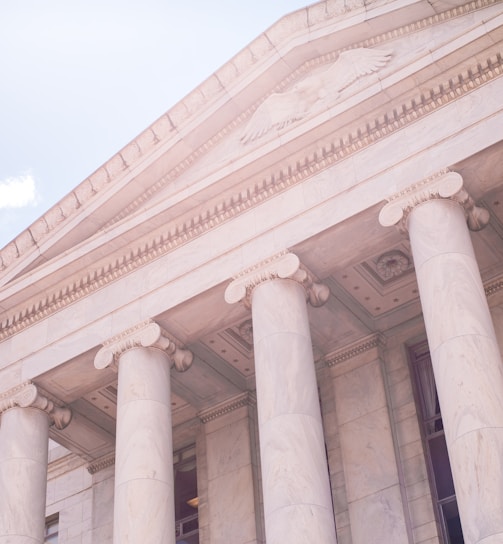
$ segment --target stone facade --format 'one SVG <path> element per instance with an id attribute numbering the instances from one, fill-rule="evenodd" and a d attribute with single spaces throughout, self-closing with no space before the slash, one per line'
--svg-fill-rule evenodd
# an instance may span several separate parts
<path id="1" fill-rule="evenodd" d="M 503 449 L 503 179 L 503 4 L 498 1 L 323 1 L 283 18 L 153 124 L 0 252 L 0 544 L 44 543 L 46 520 L 57 522 L 58 542 L 64 544 L 221 544 L 339 543 L 349 544 L 494 544 L 503 540 L 503 477 L 500 460 Z"/>

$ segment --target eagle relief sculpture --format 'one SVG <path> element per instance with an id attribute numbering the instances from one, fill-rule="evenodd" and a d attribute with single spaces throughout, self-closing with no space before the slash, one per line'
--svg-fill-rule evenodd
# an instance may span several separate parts
<path id="1" fill-rule="evenodd" d="M 273 129 L 281 129 L 307 116 L 313 106 L 322 100 L 329 100 L 335 102 L 339 99 L 341 92 L 357 80 L 377 71 L 387 63 L 392 55 L 392 51 L 364 48 L 356 48 L 341 53 L 336 61 L 323 71 L 309 76 L 294 85 L 290 90 L 280 93 L 273 93 L 260 105 L 252 116 L 240 139 L 243 144 L 247 144 L 262 137 Z"/>

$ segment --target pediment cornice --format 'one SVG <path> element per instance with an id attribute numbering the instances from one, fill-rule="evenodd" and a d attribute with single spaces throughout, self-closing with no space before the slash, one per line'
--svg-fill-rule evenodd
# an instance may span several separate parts
<path id="1" fill-rule="evenodd" d="M 383 138 L 417 121 L 449 103 L 503 75 L 503 57 L 498 54 L 465 70 L 456 77 L 445 81 L 426 92 L 418 93 L 415 98 L 393 108 L 372 121 L 368 120 L 342 137 L 321 142 L 318 151 L 310 154 L 301 162 L 297 161 L 253 182 L 249 187 L 207 208 L 200 208 L 199 212 L 179 223 L 175 222 L 162 234 L 156 233 L 112 259 L 105 260 L 98 266 L 69 283 L 60 286 L 28 307 L 23 307 L 2 321 L 0 325 L 0 341 L 5 339 L 95 291 L 189 242 L 314 175 L 355 154 Z"/>
<path id="2" fill-rule="evenodd" d="M 114 198 L 109 189 L 119 180 L 153 156 L 181 142 L 185 136 L 207 120 L 210 114 L 216 111 L 228 97 L 230 90 L 248 84 L 247 75 L 253 71 L 267 69 L 267 61 L 280 51 L 285 52 L 299 46 L 296 41 L 301 33 L 315 32 L 321 35 L 333 32 L 334 18 L 349 18 L 354 15 L 356 24 L 359 14 L 371 14 L 373 8 L 383 11 L 383 6 L 394 2 L 356 1 L 352 5 L 356 9 L 350 12 L 345 2 L 321 2 L 287 16 L 262 35 L 141 134 L 83 182 L 6 247 L 0 250 L 0 277 L 4 276 L 4 283 L 20 273 L 37 259 L 53 233 L 74 218 L 91 203 L 101 198 Z M 165 175 L 155 180 L 102 226 L 108 228 L 126 218 L 181 175 L 231 133 L 246 123 L 257 109 L 270 94 L 280 92 L 314 68 L 333 62 L 341 52 L 360 47 L 372 48 L 427 27 L 493 4 L 498 0 L 476 0 L 407 24 L 321 55 L 309 58 L 232 119 L 182 157 Z M 339 153 L 346 153 L 347 149 L 359 143 L 349 134 L 349 140 L 341 143 Z M 376 130 L 386 129 L 379 122 Z"/>

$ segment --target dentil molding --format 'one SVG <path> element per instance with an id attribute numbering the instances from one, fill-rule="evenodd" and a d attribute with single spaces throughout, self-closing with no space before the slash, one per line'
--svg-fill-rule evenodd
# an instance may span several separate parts
<path id="1" fill-rule="evenodd" d="M 297 184 L 345 159 L 378 141 L 418 120 L 479 87 L 503 75 L 503 57 L 498 54 L 431 89 L 420 93 L 406 103 L 392 108 L 378 119 L 366 120 L 365 124 L 335 140 L 322 142 L 318 151 L 277 171 L 273 171 L 268 177 L 257 181 L 249 188 L 229 197 L 179 224 L 173 224 L 166 232 L 118 257 L 81 277 L 71 284 L 66 284 L 28 307 L 23 308 L 0 323 L 0 341 L 11 336 L 59 310 L 154 260 L 170 252 Z M 15 245 L 17 239 L 0 251 L 0 271 L 17 259 L 24 251 Z M 469 9 L 478 9 L 485 2 L 472 2 Z M 166 183 L 177 176 L 166 178 Z M 166 186 L 163 181 L 158 188 Z"/>
<path id="2" fill-rule="evenodd" d="M 261 36 L 214 74 L 217 80 L 211 77 L 187 96 L 78 186 L 12 242 L 0 251 L 0 271 L 6 269 L 21 256 L 44 240 L 60 223 L 79 212 L 82 207 L 107 188 L 117 177 L 122 175 L 142 158 L 152 153 L 180 132 L 181 128 L 187 123 L 194 120 L 219 95 L 225 92 L 224 81 L 228 86 L 261 59 L 267 51 L 277 47 Z M 105 226 L 116 223 L 131 213 L 177 177 L 234 130 L 252 117 L 259 106 L 272 93 L 281 93 L 294 81 L 303 76 L 310 70 L 325 64 L 334 62 L 339 54 L 346 50 L 379 46 L 432 25 L 438 24 L 494 4 L 500 0 L 475 0 L 466 4 L 458 6 L 361 41 L 344 48 L 307 61 L 268 93 L 202 144 L 164 176 L 151 184 L 144 194 L 123 209 L 120 214 Z M 436 100 L 426 105 L 428 113 L 455 97 L 464 93 L 466 84 L 471 89 L 493 78 L 494 62 L 489 62 L 490 66 L 474 67 L 465 74 L 460 75 L 461 89 L 456 80 L 448 81 L 434 94 Z M 311 6 L 309 20 L 306 24 L 304 12 L 293 13 L 290 17 L 298 17 L 300 26 L 308 27 L 348 11 L 346 2 L 325 2 L 320 15 L 316 15 L 317 5 Z M 415 121 L 424 105 L 425 98 L 422 94 L 418 99 L 414 99 L 412 108 L 403 106 L 408 121 Z M 378 124 L 379 131 L 389 131 L 388 122 Z M 367 5 L 375 0 L 355 0 L 355 5 Z M 360 139 L 366 139 L 366 126 L 359 130 Z M 500 63 L 502 57 L 498 57 L 496 64 Z M 281 21 L 269 29 L 274 29 Z M 236 63 L 239 56 L 239 69 Z M 497 68 L 499 76 L 502 69 Z"/>
<path id="3" fill-rule="evenodd" d="M 114 453 L 108 454 L 90 463 L 87 468 L 88 472 L 92 475 L 98 472 L 114 465 L 115 463 L 115 451 Z"/>
<path id="4" fill-rule="evenodd" d="M 103 369 L 111 365 L 116 370 L 121 354 L 128 350 L 139 347 L 151 348 L 156 348 L 161 350 L 168 354 L 170 360 L 171 366 L 180 372 L 186 371 L 191 365 L 193 361 L 193 354 L 190 350 L 182 349 L 177 341 L 168 335 L 158 324 L 151 320 L 147 320 L 134 327 L 128 329 L 106 341 L 96 355 L 94 364 L 97 369 Z"/>
<path id="5" fill-rule="evenodd" d="M 28 408 L 35 408 L 46 412 L 49 418 L 50 424 L 55 426 L 58 430 L 62 430 L 67 427 L 72 418 L 72 413 L 70 409 L 59 405 L 44 392 L 31 382 L 28 381 L 0 394 L 0 415 L 4 412 L 15 407 Z"/>
<path id="6" fill-rule="evenodd" d="M 256 397 L 254 393 L 246 392 L 239 395 L 200 412 L 198 415 L 202 423 L 207 423 L 224 415 L 245 406 L 256 406 Z"/>
<path id="7" fill-rule="evenodd" d="M 376 348 L 385 344 L 385 337 L 380 334 L 373 334 L 325 355 L 323 359 L 327 367 L 331 367 L 351 359 L 357 357 L 370 350 Z"/>
<path id="8" fill-rule="evenodd" d="M 284 251 L 273 256 L 268 259 L 242 271 L 227 287 L 225 293 L 225 299 L 227 303 L 232 304 L 242 301 L 250 308 L 253 289 L 262 282 L 278 278 L 283 279 L 290 279 L 298 282 L 305 288 L 307 301 L 314 307 L 322 306 L 328 299 L 330 295 L 329 287 L 314 280 L 313 275 L 302 266 L 297 255 Z"/>

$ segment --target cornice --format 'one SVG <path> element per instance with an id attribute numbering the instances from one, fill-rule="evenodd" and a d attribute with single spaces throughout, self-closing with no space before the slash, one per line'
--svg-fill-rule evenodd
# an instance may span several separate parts
<path id="1" fill-rule="evenodd" d="M 323 361 L 328 368 L 351 359 L 382 345 L 384 345 L 385 341 L 384 337 L 379 334 L 374 334 L 328 354 L 323 357 Z"/>
<path id="2" fill-rule="evenodd" d="M 503 289 L 503 277 L 501 277 L 497 279 L 487 283 L 484 286 L 485 293 L 487 297 L 489 297 L 494 294 L 498 293 L 499 291 Z"/>
<path id="3" fill-rule="evenodd" d="M 115 452 L 102 457 L 90 463 L 87 468 L 88 472 L 92 475 L 98 472 L 114 465 L 115 463 Z"/>
<path id="4" fill-rule="evenodd" d="M 0 395 L 0 415 L 4 412 L 15 407 L 26 408 L 35 408 L 47 413 L 50 425 L 54 425 L 58 430 L 62 430 L 67 427 L 72 418 L 72 413 L 70 409 L 65 407 L 61 403 L 30 381 L 27 381 L 1 394 Z"/>
<path id="5" fill-rule="evenodd" d="M 279 83 L 212 137 L 189 155 L 180 163 L 163 177 L 149 187 L 143 194 L 128 205 L 114 218 L 107 223 L 104 228 L 116 223 L 131 214 L 156 193 L 183 173 L 198 159 L 216 145 L 226 136 L 250 119 L 260 105 L 272 94 L 281 93 L 294 82 L 313 69 L 333 63 L 343 51 L 363 47 L 374 47 L 418 31 L 430 26 L 442 23 L 454 18 L 496 3 L 499 0 L 477 0 L 461 6 L 457 6 L 446 11 L 417 21 L 377 35 L 367 39 L 354 43 L 350 46 L 341 48 L 308 60 L 292 72 Z M 330 16 L 343 14 L 349 10 L 343 2 L 341 11 L 333 8 L 338 4 L 332 1 L 332 12 Z M 368 0 L 361 5 L 373 4 L 374 0 Z"/>
<path id="6" fill-rule="evenodd" d="M 343 160 L 422 118 L 451 102 L 503 75 L 503 57 L 498 54 L 451 79 L 389 111 L 377 119 L 367 122 L 336 141 L 327 142 L 306 158 L 272 173 L 252 186 L 201 212 L 180 224 L 173 225 L 166 234 L 159 235 L 154 239 L 103 265 L 70 284 L 50 294 L 36 303 L 10 316 L 0 324 L 0 341 L 5 339 L 76 301 L 152 261 L 170 252 L 295 185 Z"/>
<path id="7" fill-rule="evenodd" d="M 198 415 L 202 423 L 207 423 L 233 411 L 245 406 L 255 406 L 256 402 L 256 398 L 254 394 L 249 392 L 245 392 L 229 400 L 227 400 L 217 405 L 205 410 L 201 411 Z"/>
<path id="8" fill-rule="evenodd" d="M 163 144 L 180 137 L 183 126 L 196 119 L 201 112 L 217 99 L 225 94 L 228 86 L 236 83 L 245 72 L 264 59 L 267 54 L 278 49 L 285 36 L 281 31 L 275 32 L 281 25 L 283 18 L 234 57 L 211 77 L 206 80 L 121 150 L 63 199 L 0 251 L 0 271 L 7 268 L 30 249 L 38 245 L 61 223 L 76 213 L 117 178 L 143 158 L 150 155 Z M 270 94 L 283 91 L 291 82 L 304 74 L 313 67 L 333 62 L 342 51 L 358 47 L 372 47 L 415 32 L 429 26 L 435 25 L 497 3 L 500 0 L 476 0 L 399 27 L 305 62 L 291 74 L 187 156 L 166 175 L 154 182 L 143 195 L 124 208 L 120 214 L 107 223 L 109 227 L 135 210 L 188 168 L 200 157 L 207 152 L 232 131 L 250 118 L 259 106 Z M 303 9 L 288 16 L 289 24 L 298 29 L 309 29 L 350 11 L 345 2 L 330 2 L 326 1 L 304 9 L 308 11 L 307 19 Z M 372 7 L 376 0 L 359 0 L 354 7 Z"/>

